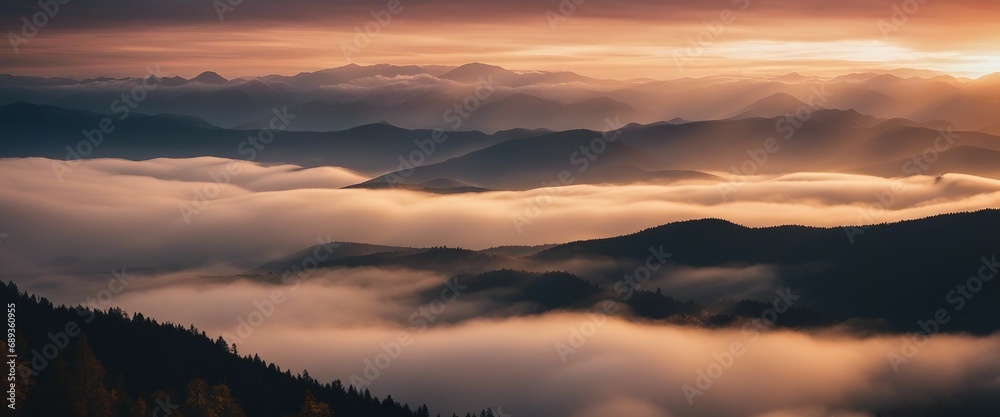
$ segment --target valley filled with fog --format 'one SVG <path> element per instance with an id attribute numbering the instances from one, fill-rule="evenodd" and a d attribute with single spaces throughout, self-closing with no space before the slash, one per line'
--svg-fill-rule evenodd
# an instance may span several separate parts
<path id="1" fill-rule="evenodd" d="M 555 71 L 518 71 L 476 63 L 451 66 L 351 65 L 313 72 L 228 79 L 210 71 L 189 79 L 162 72 L 129 78 L 53 78 L 5 75 L 0 80 L 0 125 L 6 145 L 0 150 L 0 279 L 59 305 L 107 311 L 109 323 L 170 323 L 221 346 L 221 356 L 278 366 L 268 374 L 353 400 L 403 410 L 385 397 L 447 416 L 482 409 L 501 416 L 806 416 L 937 415 L 959 409 L 966 415 L 989 415 L 1000 406 L 999 321 L 995 313 L 1000 187 L 1000 131 L 993 118 L 1000 106 L 996 74 L 975 79 L 905 69 L 822 77 L 796 74 L 615 81 Z M 234 384 L 237 399 L 252 391 Z"/>

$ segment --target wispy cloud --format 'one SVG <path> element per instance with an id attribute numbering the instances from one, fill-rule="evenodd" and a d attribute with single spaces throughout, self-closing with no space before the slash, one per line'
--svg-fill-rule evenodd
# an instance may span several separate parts
<path id="1" fill-rule="evenodd" d="M 372 20 L 371 11 L 386 8 L 385 2 L 318 2 L 305 0 L 244 2 L 221 23 L 210 2 L 187 0 L 179 4 L 158 1 L 135 4 L 108 1 L 97 4 L 63 6 L 60 15 L 16 54 L 8 47 L 0 56 L 4 67 L 11 72 L 60 75 L 122 75 L 129 63 L 161 62 L 185 76 L 211 69 L 230 77 L 295 72 L 343 65 L 341 43 L 352 41 L 356 28 Z M 360 63 L 460 64 L 472 61 L 490 62 L 517 69 L 564 69 L 607 78 L 671 78 L 680 76 L 666 51 L 685 48 L 687 37 L 704 29 L 704 22 L 718 17 L 720 10 L 740 8 L 740 2 L 721 0 L 703 1 L 589 1 L 553 32 L 544 12 L 558 5 L 556 1 L 530 0 L 489 4 L 440 0 L 415 3 L 404 2 L 399 17 L 353 60 Z M 769 73 L 799 71 L 825 73 L 838 68 L 886 68 L 911 65 L 964 75 L 976 75 L 999 70 L 994 63 L 997 34 L 993 27 L 998 5 L 970 0 L 928 2 L 898 30 L 887 38 L 878 27 L 906 2 L 760 0 L 753 2 L 707 53 L 686 65 L 684 75 L 706 75 L 744 71 Z M 19 32 L 22 18 L 38 11 L 36 2 L 16 1 L 0 10 L 0 23 L 12 33 Z M 770 43 L 785 46 L 756 49 L 752 57 L 746 57 L 740 45 L 766 45 Z M 509 22 L 517 22 L 519 31 L 507 30 Z M 821 48 L 816 46 L 841 44 L 845 48 Z"/>

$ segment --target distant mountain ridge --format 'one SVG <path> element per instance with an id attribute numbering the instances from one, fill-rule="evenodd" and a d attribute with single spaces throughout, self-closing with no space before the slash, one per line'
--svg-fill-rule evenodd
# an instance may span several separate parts
<path id="1" fill-rule="evenodd" d="M 189 79 L 174 75 L 115 78 L 82 78 L 0 75 L 0 105 L 23 101 L 104 113 L 110 103 L 136 88 L 145 89 L 140 112 L 154 114 L 163 113 L 194 116 L 224 128 L 265 129 L 272 109 L 303 107 L 303 117 L 290 130 L 337 131 L 382 120 L 398 126 L 415 129 L 480 130 L 490 132 L 515 128 L 578 129 L 602 130 L 603 119 L 618 117 L 624 123 L 652 123 L 670 119 L 699 120 L 778 116 L 798 106 L 789 96 L 818 108 L 854 110 L 880 118 L 903 118 L 922 122 L 935 119 L 946 120 L 962 131 L 989 127 L 1000 108 L 995 73 L 974 80 L 952 77 L 932 71 L 908 69 L 882 70 L 824 78 L 794 73 L 775 76 L 719 76 L 665 80 L 637 79 L 622 81 L 594 78 L 566 71 L 513 70 L 490 64 L 474 63 L 456 66 L 382 64 L 363 66 L 355 64 L 288 75 L 267 75 L 229 80 L 210 70 Z M 458 126 L 445 113 L 457 106 L 466 114 Z M 484 95 L 482 89 L 487 83 L 492 93 Z"/>
<path id="2" fill-rule="evenodd" d="M 195 117 L 172 114 L 147 115 L 130 112 L 127 118 L 22 102 L 0 106 L 0 128 L 6 135 L 0 157 L 44 157 L 61 160 L 73 155 L 66 150 L 87 139 L 82 132 L 102 141 L 84 158 L 121 158 L 138 160 L 162 157 L 179 158 L 205 156 L 295 164 L 307 167 L 339 166 L 372 176 L 371 180 L 358 184 L 354 188 L 400 188 L 437 193 L 473 192 L 532 189 L 566 176 L 567 184 L 671 183 L 681 181 L 718 182 L 726 179 L 705 172 L 728 172 L 748 159 L 748 150 L 761 149 L 766 139 L 771 137 L 780 150 L 757 168 L 761 174 L 778 174 L 808 170 L 818 172 L 857 172 L 888 177 L 958 173 L 1000 179 L 1000 159 L 987 156 L 1000 151 L 1000 137 L 977 132 L 953 132 L 939 164 L 933 164 L 933 170 L 906 170 L 908 159 L 921 158 L 926 149 L 940 146 L 942 131 L 929 123 L 879 119 L 850 110 L 819 109 L 795 129 L 786 116 L 679 123 L 632 124 L 609 133 L 586 130 L 549 131 L 540 129 L 517 129 L 488 134 L 477 131 L 437 133 L 430 130 L 408 130 L 380 122 L 336 132 L 274 131 L 274 139 L 260 150 L 247 141 L 262 131 L 223 129 Z M 103 119 L 112 120 L 114 131 L 106 134 L 97 131 Z M 442 187 L 441 182 L 452 183 L 454 187 Z M 788 131 L 794 139 L 784 139 Z"/>
<path id="3" fill-rule="evenodd" d="M 0 157 L 45 157 L 64 161 L 68 156 L 90 158 L 119 158 L 139 160 L 163 157 L 178 158 L 208 156 L 265 162 L 291 163 L 308 167 L 321 166 L 338 166 L 373 175 L 398 169 L 400 155 L 408 155 L 418 148 L 414 140 L 432 141 L 432 132 L 427 130 L 408 130 L 381 123 L 363 126 L 337 132 L 306 132 L 276 131 L 271 143 L 259 150 L 248 140 L 261 132 L 217 128 L 204 121 L 188 116 L 131 114 L 123 120 L 117 115 L 106 115 L 22 102 L 0 106 L 0 127 L 5 133 L 5 147 L 0 148 Z M 436 145 L 433 154 L 425 157 L 428 163 L 438 162 L 511 139 L 534 136 L 535 132 L 527 130 L 512 130 L 490 135 L 479 132 L 449 132 L 447 141 Z M 67 147 L 74 148 L 82 141 L 88 141 L 85 131 L 96 140 L 102 138 L 89 154 L 78 156 L 68 155 Z M 105 134 L 97 131 L 105 118 L 112 121 L 113 132 Z"/>
<path id="4" fill-rule="evenodd" d="M 938 308 L 956 307 L 955 288 L 978 271 L 1000 271 L 1000 236 L 991 225 L 1000 225 L 1000 209 L 992 208 L 974 212 L 956 213 L 886 224 L 824 228 L 796 226 L 749 228 L 719 219 L 703 219 L 671 223 L 622 236 L 498 252 L 494 250 L 472 251 L 454 248 L 388 248 L 339 257 L 322 265 L 331 268 L 369 267 L 408 268 L 462 276 L 460 281 L 486 292 L 505 287 L 511 302 L 533 302 L 540 312 L 563 308 L 585 310 L 599 300 L 621 298 L 622 277 L 629 275 L 650 256 L 651 251 L 670 254 L 663 269 L 647 284 L 639 287 L 647 299 L 631 305 L 640 317 L 675 320 L 696 318 L 701 325 L 723 325 L 737 319 L 723 300 L 741 299 L 746 283 L 738 282 L 717 286 L 711 303 L 697 305 L 679 301 L 704 293 L 704 289 L 676 278 L 689 268 L 765 267 L 774 271 L 774 279 L 766 285 L 773 289 L 788 289 L 799 297 L 796 316 L 788 326 L 818 326 L 841 322 L 860 330 L 913 332 L 915 322 Z M 975 300 L 963 300 L 961 315 L 956 311 L 944 332 L 968 332 L 984 335 L 1000 330 L 1000 317 L 990 313 L 993 300 L 1000 296 L 1000 286 L 984 283 Z M 563 265 L 582 260 L 604 260 L 612 265 L 587 279 L 571 274 L 560 275 L 559 284 L 537 282 L 554 276 L 525 270 L 547 270 L 548 265 Z M 294 256 L 266 263 L 273 266 L 294 264 Z M 344 244 L 347 251 L 358 251 L 358 244 Z M 580 291 L 569 297 L 564 291 Z M 885 258 L 899 261 L 886 263 Z"/>

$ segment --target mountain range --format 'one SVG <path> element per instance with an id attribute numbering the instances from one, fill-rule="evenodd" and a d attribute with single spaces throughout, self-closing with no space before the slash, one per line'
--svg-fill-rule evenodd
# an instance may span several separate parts
<path id="1" fill-rule="evenodd" d="M 261 131 L 221 129 L 193 116 L 133 114 L 122 120 L 115 116 L 21 102 L 0 106 L 0 127 L 6 134 L 6 146 L 0 150 L 0 157 L 41 157 L 67 159 L 103 157 L 139 160 L 163 157 L 176 158 L 210 156 L 266 162 L 281 162 L 306 166 L 340 166 L 373 177 L 355 187 L 376 188 L 402 184 L 413 189 L 433 190 L 448 189 L 452 192 L 533 189 L 555 181 L 566 171 L 574 184 L 698 181 L 718 181 L 723 179 L 710 172 L 743 175 L 801 172 L 854 172 L 886 177 L 961 173 L 1000 180 L 1000 137 L 981 132 L 961 131 L 899 119 L 880 119 L 851 110 L 817 110 L 795 126 L 783 116 L 770 118 L 752 117 L 718 121 L 630 124 L 610 133 L 579 129 L 556 132 L 536 129 L 515 129 L 488 134 L 477 131 L 446 132 L 402 129 L 382 122 L 335 132 Z M 113 131 L 105 134 L 98 130 L 103 120 L 111 120 Z"/>
<path id="2" fill-rule="evenodd" d="M 991 313 L 992 303 L 979 301 L 1000 298 L 1000 288 L 982 281 L 978 291 L 963 290 L 974 277 L 997 274 L 1000 237 L 990 225 L 1000 225 L 1000 210 L 990 209 L 976 212 L 948 214 L 923 219 L 862 227 L 848 226 L 832 228 L 793 226 L 750 228 L 714 218 L 673 223 L 622 236 L 535 247 L 510 247 L 475 251 L 457 248 L 409 248 L 338 242 L 327 260 L 319 263 L 319 268 L 398 268 L 430 271 L 457 276 L 457 281 L 470 287 L 465 293 L 501 301 L 497 311 L 485 315 L 510 314 L 503 306 L 528 304 L 519 314 L 536 314 L 556 310 L 588 311 L 604 299 L 624 303 L 637 318 L 710 326 L 727 326 L 761 314 L 774 293 L 756 291 L 754 286 L 785 289 L 797 297 L 793 313 L 782 316 L 790 327 L 819 327 L 842 325 L 855 331 L 915 332 L 917 322 L 932 316 L 938 308 L 959 310 L 941 332 L 965 332 L 984 335 L 1000 330 L 1000 318 Z M 268 262 L 240 277 L 279 283 L 283 274 L 319 248 L 312 247 Z M 770 272 L 765 282 L 754 282 L 746 277 L 731 281 L 691 280 L 685 276 L 701 268 L 730 268 L 739 272 L 762 268 Z M 662 265 L 645 283 L 629 279 L 655 254 L 660 253 Z M 561 267 L 584 261 L 606 261 L 601 269 L 583 268 L 573 273 L 556 271 Z M 440 290 L 432 288 L 425 295 L 429 303 Z"/>
<path id="3" fill-rule="evenodd" d="M 519 128 L 606 130 L 603 119 L 617 117 L 624 123 L 652 123 L 668 119 L 711 120 L 793 114 L 805 103 L 809 108 L 850 109 L 880 118 L 903 118 L 922 122 L 943 120 L 962 130 L 983 130 L 996 133 L 993 117 L 1000 110 L 995 73 L 973 80 L 956 78 L 934 73 L 902 70 L 851 74 L 828 78 L 789 74 L 777 77 L 742 77 L 720 76 L 666 80 L 602 80 L 563 71 L 515 71 L 492 65 L 475 63 L 458 66 L 433 66 L 355 65 L 296 74 L 237 78 L 229 80 L 209 70 L 190 79 L 168 75 L 115 79 L 105 77 L 82 79 L 0 75 L 0 105 L 21 101 L 105 113 L 120 96 L 136 93 L 135 111 L 150 114 L 166 113 L 198 117 L 220 127 L 254 129 L 266 127 L 273 108 L 286 108 L 302 117 L 287 129 L 306 131 L 336 131 L 381 121 L 412 129 L 479 130 L 490 132 Z M 446 113 L 457 108 L 470 116 L 453 119 Z"/>

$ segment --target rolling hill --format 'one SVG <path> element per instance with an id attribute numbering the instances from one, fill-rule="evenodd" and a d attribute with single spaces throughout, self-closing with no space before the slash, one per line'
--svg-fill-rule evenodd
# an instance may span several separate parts
<path id="1" fill-rule="evenodd" d="M 859 331 L 919 332 L 916 322 L 932 317 L 939 308 L 950 312 L 951 319 L 940 331 L 988 334 L 1000 330 L 1000 321 L 990 300 L 1000 297 L 1000 289 L 988 277 L 999 272 L 1000 238 L 1000 210 L 989 209 L 976 212 L 950 214 L 890 224 L 828 228 L 793 226 L 750 228 L 714 218 L 672 223 L 623 236 L 566 243 L 537 248 L 474 251 L 452 248 L 398 248 L 345 244 L 344 255 L 321 265 L 328 268 L 373 267 L 420 269 L 458 276 L 459 281 L 483 297 L 500 297 L 507 303 L 526 303 L 531 307 L 516 314 L 535 314 L 559 309 L 586 310 L 601 300 L 624 301 L 637 317 L 710 326 L 730 324 L 741 317 L 753 317 L 741 308 L 759 312 L 756 302 L 769 302 L 777 289 L 788 291 L 799 297 L 793 305 L 798 308 L 785 324 L 792 327 L 814 327 L 840 323 Z M 736 281 L 701 282 L 684 279 L 688 271 L 702 268 L 744 270 L 763 267 L 771 273 L 765 282 L 747 282 L 753 278 L 743 272 Z M 669 254 L 647 283 L 630 282 L 640 300 L 623 297 L 622 286 L 655 252 Z M 523 271 L 548 271 L 583 260 L 604 260 L 608 266 L 580 274 Z M 978 274 L 988 274 L 977 291 L 962 299 L 957 286 L 964 286 Z M 761 285 L 761 290 L 747 296 L 747 284 Z M 696 297 L 702 299 L 700 304 L 686 301 Z M 258 279 L 271 279 L 275 276 L 263 274 Z M 506 311 L 499 307 L 490 316 Z"/>

